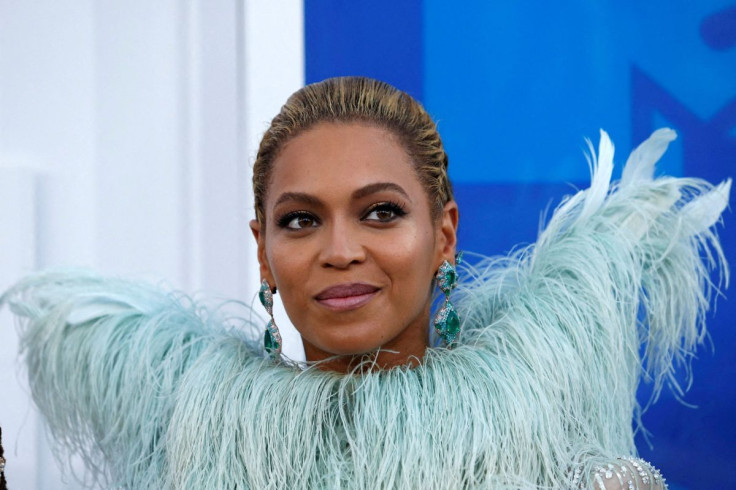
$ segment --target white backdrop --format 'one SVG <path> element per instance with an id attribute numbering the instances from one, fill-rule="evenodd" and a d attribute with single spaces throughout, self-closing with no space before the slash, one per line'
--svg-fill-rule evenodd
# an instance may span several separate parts
<path id="1" fill-rule="evenodd" d="M 303 84 L 303 16 L 301 0 L 223 0 L 95 2 L 91 0 L 0 0 L 0 291 L 31 270 L 62 265 L 86 266 L 109 273 L 164 281 L 187 292 L 204 291 L 252 302 L 259 282 L 254 245 L 247 222 L 253 217 L 250 170 L 260 136 L 287 96 Z M 28 398 L 24 372 L 17 362 L 17 337 L 7 310 L 0 311 L 0 419 L 7 462 L 6 474 L 10 489 L 79 488 L 72 480 L 63 483 L 50 454 L 40 418 Z M 286 354 L 301 358 L 299 339 L 286 331 Z M 276 319 L 282 330 L 289 328 L 281 310 Z"/>

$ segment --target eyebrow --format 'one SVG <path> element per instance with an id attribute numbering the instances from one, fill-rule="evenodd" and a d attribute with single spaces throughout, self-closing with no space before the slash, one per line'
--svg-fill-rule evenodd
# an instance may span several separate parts
<path id="1" fill-rule="evenodd" d="M 352 197 L 355 200 L 359 199 L 378 192 L 385 191 L 393 191 L 398 193 L 411 202 L 411 199 L 406 191 L 402 187 L 397 184 L 389 182 L 380 182 L 367 185 L 353 192 Z"/>
<path id="2" fill-rule="evenodd" d="M 357 200 L 375 193 L 383 191 L 393 191 L 398 193 L 411 202 L 411 199 L 406 191 L 402 187 L 397 184 L 389 182 L 379 182 L 367 185 L 353 192 L 352 199 Z M 293 201 L 316 206 L 319 206 L 323 204 L 321 200 L 310 194 L 299 192 L 287 192 L 280 195 L 274 205 L 277 206 L 285 202 Z"/>
<path id="3" fill-rule="evenodd" d="M 306 193 L 296 192 L 287 192 L 280 195 L 274 206 L 277 206 L 285 202 L 294 201 L 317 206 L 322 204 L 322 201 L 317 198 L 316 197 Z"/>

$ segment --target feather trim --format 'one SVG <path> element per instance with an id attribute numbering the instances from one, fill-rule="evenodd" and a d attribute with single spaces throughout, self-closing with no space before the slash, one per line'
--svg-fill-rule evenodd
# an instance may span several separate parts
<path id="1" fill-rule="evenodd" d="M 673 134 L 659 131 L 632 154 L 621 184 L 610 183 L 614 147 L 602 132 L 599 156 L 592 158 L 592 187 L 564 200 L 533 246 L 467 267 L 470 278 L 461 286 L 455 303 L 463 318 L 464 331 L 456 349 L 430 349 L 418 367 L 345 375 L 270 363 L 256 345 L 257 329 L 247 320 L 235 329 L 217 311 L 179 294 L 166 293 L 144 285 L 81 273 L 46 273 L 23 281 L 4 297 L 22 320 L 22 344 L 34 398 L 45 415 L 62 454 L 81 453 L 99 481 L 129 488 L 416 488 L 564 488 L 581 475 L 591 481 L 594 467 L 635 451 L 631 421 L 637 407 L 635 393 L 642 371 L 654 387 L 654 399 L 664 384 L 682 392 L 674 373 L 677 366 L 688 367 L 691 353 L 704 336 L 704 316 L 716 287 L 707 275 L 710 268 L 720 269 L 725 282 L 728 276 L 721 248 L 711 227 L 727 204 L 730 180 L 714 188 L 699 179 L 651 178 L 653 166 Z"/>

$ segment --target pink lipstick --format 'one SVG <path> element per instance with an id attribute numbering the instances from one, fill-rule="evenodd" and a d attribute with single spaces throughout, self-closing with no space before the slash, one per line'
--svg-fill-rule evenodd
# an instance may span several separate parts
<path id="1" fill-rule="evenodd" d="M 340 311 L 346 311 L 358 308 L 369 302 L 378 292 L 379 288 L 371 285 L 359 283 L 351 283 L 349 284 L 341 284 L 327 288 L 315 296 L 315 299 L 322 305 L 333 310 Z"/>

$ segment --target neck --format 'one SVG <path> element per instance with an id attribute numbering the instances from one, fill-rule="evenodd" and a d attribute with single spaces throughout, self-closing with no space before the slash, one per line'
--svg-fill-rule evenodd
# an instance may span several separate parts
<path id="1" fill-rule="evenodd" d="M 415 367 L 420 364 L 427 347 L 426 343 L 415 349 L 412 352 L 393 350 L 386 346 L 372 352 L 361 354 L 336 356 L 319 350 L 305 342 L 304 345 L 307 362 L 315 363 L 318 368 L 322 370 L 346 374 L 351 373 L 361 373 L 379 370 L 384 370 L 402 366 Z"/>
<path id="2" fill-rule="evenodd" d="M 421 318 L 414 324 L 404 330 L 396 337 L 372 351 L 343 354 L 338 354 L 322 348 L 302 338 L 307 361 L 315 364 L 319 369 L 341 373 L 365 372 L 388 369 L 401 366 L 415 367 L 421 363 L 429 344 L 429 332 L 427 328 L 429 312 L 427 312 L 426 318 Z"/>

